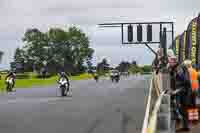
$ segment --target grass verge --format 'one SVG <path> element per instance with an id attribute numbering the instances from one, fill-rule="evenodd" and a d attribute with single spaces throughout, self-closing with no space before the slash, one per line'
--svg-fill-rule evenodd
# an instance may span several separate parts
<path id="1" fill-rule="evenodd" d="M 54 76 L 50 78 L 46 79 L 39 79 L 34 76 L 30 76 L 32 77 L 29 79 L 17 79 L 16 82 L 16 86 L 14 87 L 19 88 L 30 88 L 36 86 L 47 86 L 56 84 L 57 79 L 58 81 L 58 76 Z M 92 75 L 88 74 L 80 74 L 82 75 L 74 76 L 70 77 L 70 80 L 84 80 L 92 78 Z M 2 75 L 2 79 L 0 81 L 0 92 L 3 91 L 5 91 L 5 81 L 4 79 L 5 75 Z"/>

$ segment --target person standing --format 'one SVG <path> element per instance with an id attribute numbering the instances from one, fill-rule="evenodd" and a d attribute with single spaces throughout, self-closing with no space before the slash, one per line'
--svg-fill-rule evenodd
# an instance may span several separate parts
<path id="1" fill-rule="evenodd" d="M 198 94 L 198 98 L 200 98 L 200 70 L 199 68 L 197 72 L 198 74 L 198 81 L 199 85 Z"/>
<path id="2" fill-rule="evenodd" d="M 187 61 L 186 59 L 185 64 L 188 69 L 190 76 L 191 85 L 192 91 L 192 98 L 191 96 L 192 100 L 191 98 L 192 102 L 191 100 L 192 104 L 192 107 L 195 108 L 196 108 L 196 100 L 198 92 L 199 87 L 198 74 L 196 70 L 194 70 L 196 69 L 192 67 L 192 61 L 188 60 Z"/>
<path id="3" fill-rule="evenodd" d="M 189 129 L 189 123 L 188 125 L 189 121 L 188 118 L 187 109 L 191 104 L 191 89 L 190 74 L 185 64 L 185 61 L 184 63 L 180 65 L 177 69 L 176 74 L 176 83 L 175 81 L 176 86 L 176 90 L 180 90 L 180 92 L 176 97 L 176 99 L 179 104 L 179 110 L 182 117 L 182 120 L 183 130 L 188 131 Z"/>
<path id="4" fill-rule="evenodd" d="M 174 54 L 174 52 L 170 49 L 169 48 L 167 55 L 168 53 L 168 62 L 167 67 L 169 71 L 170 77 L 170 81 L 171 85 L 170 83 L 171 86 L 170 86 L 172 90 L 175 90 L 176 88 L 176 82 L 175 84 L 176 80 L 176 76 L 177 70 L 179 64 L 178 63 L 177 58 Z"/>

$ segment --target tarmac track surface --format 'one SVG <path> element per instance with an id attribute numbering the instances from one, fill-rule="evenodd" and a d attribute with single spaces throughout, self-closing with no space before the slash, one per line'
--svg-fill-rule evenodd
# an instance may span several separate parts
<path id="1" fill-rule="evenodd" d="M 73 97 L 59 97 L 57 86 L 45 87 L 41 88 L 23 89 L 24 88 L 17 89 L 17 92 L 10 94 L 0 94 L 0 132 L 3 133 L 140 133 L 141 131 L 143 121 L 145 112 L 145 102 L 148 92 L 150 76 L 132 76 L 128 78 L 123 78 L 117 83 L 113 83 L 108 79 L 101 79 L 97 84 L 94 80 L 74 81 L 71 82 L 71 87 L 73 91 Z"/>

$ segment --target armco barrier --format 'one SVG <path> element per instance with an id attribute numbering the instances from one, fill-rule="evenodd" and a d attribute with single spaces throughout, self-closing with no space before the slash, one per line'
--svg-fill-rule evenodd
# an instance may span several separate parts
<path id="1" fill-rule="evenodd" d="M 150 107 L 151 99 L 152 97 L 151 96 L 152 92 L 151 94 L 152 90 L 153 85 L 152 87 L 153 82 L 153 78 L 152 80 L 151 78 L 149 91 L 148 98 L 146 108 L 145 116 L 143 124 L 142 133 L 146 133 L 147 131 L 147 129 L 149 121 Z"/>
<path id="2" fill-rule="evenodd" d="M 161 103 L 161 99 L 162 101 L 163 94 L 161 94 L 156 102 L 155 107 L 153 111 L 150 116 L 149 123 L 147 129 L 147 133 L 155 133 L 157 130 L 157 123 L 158 113 Z"/>
<path id="3" fill-rule="evenodd" d="M 167 94 L 165 94 L 165 86 L 167 85 L 163 85 L 163 76 L 166 80 L 167 76 L 165 75 L 166 76 L 160 75 L 161 74 L 155 75 L 153 73 L 152 77 L 149 90 L 148 100 L 147 102 L 145 116 L 143 124 L 142 133 L 169 133 L 173 132 L 171 129 L 171 123 L 170 100 L 170 96 Z M 167 90 L 168 88 L 170 86 L 167 86 Z"/>

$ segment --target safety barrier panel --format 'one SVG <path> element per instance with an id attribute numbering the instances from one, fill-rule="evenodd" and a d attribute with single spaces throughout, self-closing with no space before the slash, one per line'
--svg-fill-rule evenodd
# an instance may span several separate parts
<path id="1" fill-rule="evenodd" d="M 152 93 L 151 94 L 152 90 L 153 85 L 152 87 L 153 81 L 153 79 L 151 79 L 149 91 L 147 103 L 146 109 L 145 116 L 143 124 L 142 133 L 146 133 L 147 131 L 148 123 L 149 119 L 150 109 L 151 97 L 152 99 L 151 95 Z"/>
<path id="2" fill-rule="evenodd" d="M 170 96 L 167 94 L 164 93 L 166 92 L 164 87 L 166 84 L 166 82 L 164 86 L 163 84 L 161 81 L 163 81 L 163 77 L 166 78 L 168 77 L 166 75 L 165 77 L 162 75 L 154 75 L 153 73 L 152 77 L 149 90 L 148 100 L 147 102 L 145 116 L 143 124 L 142 133 L 172 133 L 173 131 L 171 127 L 171 119 L 170 100 Z M 167 87 L 169 87 L 168 85 Z"/>

